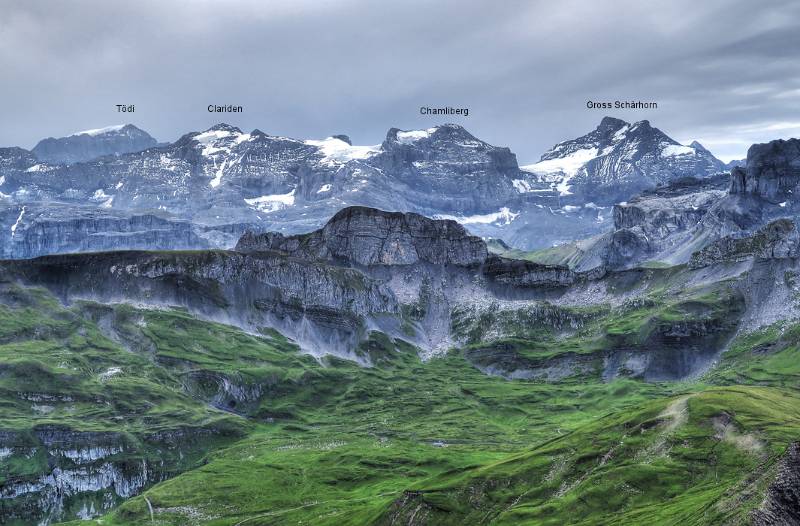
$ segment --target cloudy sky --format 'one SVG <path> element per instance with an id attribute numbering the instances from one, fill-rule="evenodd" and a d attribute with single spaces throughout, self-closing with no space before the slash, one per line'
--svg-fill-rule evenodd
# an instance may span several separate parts
<path id="1" fill-rule="evenodd" d="M 59 2 L 0 0 L 0 92 L 2 103 L 0 145 L 33 146 L 39 138 L 132 121 L 164 142 L 224 120 L 248 131 L 254 128 L 270 133 L 311 139 L 344 132 L 359 144 L 379 144 L 390 126 L 412 129 L 449 121 L 465 125 L 473 134 L 494 144 L 510 146 L 522 164 L 533 162 L 552 144 L 590 131 L 606 113 L 629 121 L 647 119 L 680 142 L 699 140 L 724 160 L 743 157 L 750 143 L 800 135 L 800 3 L 793 1 L 511 1 L 500 2 L 460 0 L 377 2 L 373 0 L 165 1 L 110 2 L 103 0 Z M 657 101 L 656 110 L 587 110 L 586 101 L 620 100 Z M 469 118 L 420 116 L 419 106 L 469 107 Z M 244 114 L 213 115 L 205 110 L 209 104 L 242 104 Z M 134 115 L 117 114 L 115 104 L 136 104 Z"/>

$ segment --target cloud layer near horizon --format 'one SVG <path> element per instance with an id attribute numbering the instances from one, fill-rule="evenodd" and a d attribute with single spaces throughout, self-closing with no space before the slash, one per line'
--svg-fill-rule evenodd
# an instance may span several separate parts
<path id="1" fill-rule="evenodd" d="M 743 157 L 750 143 L 800 135 L 800 3 L 788 1 L 675 1 L 658 4 L 632 1 L 493 2 L 464 0 L 381 2 L 363 0 L 211 1 L 109 2 L 98 0 L 39 2 L 0 0 L 0 98 L 4 103 L 0 145 L 33 146 L 41 137 L 66 135 L 78 130 L 131 121 L 163 141 L 225 121 L 247 130 L 258 128 L 268 133 L 307 138 L 345 133 L 361 144 L 379 143 L 390 126 L 412 129 L 448 121 L 462 124 L 482 140 L 511 147 L 522 164 L 533 162 L 554 143 L 588 132 L 607 114 L 630 121 L 647 119 L 680 142 L 698 140 L 723 159 Z M 656 110 L 588 110 L 585 102 L 620 100 L 657 101 Z M 469 118 L 420 116 L 419 106 L 469 107 Z M 210 114 L 205 109 L 210 104 L 244 105 L 244 114 Z M 115 104 L 136 104 L 134 115 L 117 114 Z"/>

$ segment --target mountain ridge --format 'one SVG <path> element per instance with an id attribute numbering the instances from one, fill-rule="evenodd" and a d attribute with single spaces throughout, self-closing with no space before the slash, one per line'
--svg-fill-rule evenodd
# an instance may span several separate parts
<path id="1" fill-rule="evenodd" d="M 524 170 L 534 175 L 538 180 L 552 184 L 563 197 L 576 194 L 585 200 L 590 197 L 597 202 L 617 202 L 643 191 L 685 176 L 708 176 L 725 170 L 725 164 L 696 142 L 689 146 L 682 145 L 645 120 L 631 123 L 613 117 L 604 117 L 594 130 L 581 137 L 559 143 L 543 154 L 539 162 L 524 166 Z"/>
<path id="2" fill-rule="evenodd" d="M 39 141 L 31 151 L 40 161 L 57 164 L 69 164 L 89 161 L 96 158 L 108 155 L 119 155 L 143 150 L 155 146 L 158 142 L 146 132 L 131 124 L 124 124 L 77 132 L 65 137 L 56 138 L 50 137 Z"/>
<path id="3" fill-rule="evenodd" d="M 257 129 L 248 133 L 223 122 L 204 130 L 186 133 L 172 143 L 153 145 L 144 150 L 112 155 L 72 164 L 50 164 L 23 150 L 0 150 L 0 193 L 7 212 L 0 215 L 0 237 L 11 257 L 28 257 L 52 250 L 86 249 L 69 243 L 40 239 L 43 234 L 94 222 L 108 211 L 124 215 L 158 214 L 175 227 L 175 239 L 184 239 L 177 223 L 189 221 L 201 246 L 232 247 L 244 230 L 279 231 L 290 235 L 317 229 L 340 208 L 357 205 L 456 219 L 478 236 L 498 238 L 522 248 L 540 248 L 581 237 L 599 234 L 610 223 L 612 198 L 604 205 L 602 188 L 588 196 L 563 194 L 566 182 L 547 181 L 519 168 L 513 151 L 481 141 L 460 125 L 445 124 L 421 130 L 390 128 L 381 144 L 361 146 L 340 135 L 319 139 L 299 139 L 267 134 Z M 96 248 L 143 248 L 137 240 L 147 236 L 122 236 L 133 227 L 109 224 L 109 232 L 95 231 Z M 592 137 L 595 142 L 620 149 L 631 141 L 614 142 L 613 137 L 622 127 L 636 127 L 618 119 L 604 118 Z M 630 184 L 630 174 L 604 185 L 621 199 L 631 197 L 639 187 L 652 187 L 649 176 Z M 81 221 L 48 226 L 53 220 L 46 203 L 63 210 L 72 206 Z M 633 167 L 672 178 L 684 172 L 667 173 L 650 154 L 647 162 Z M 681 146 L 656 134 L 665 148 Z M 109 133 L 95 129 L 97 138 Z M 641 122 L 639 128 L 654 130 Z"/>

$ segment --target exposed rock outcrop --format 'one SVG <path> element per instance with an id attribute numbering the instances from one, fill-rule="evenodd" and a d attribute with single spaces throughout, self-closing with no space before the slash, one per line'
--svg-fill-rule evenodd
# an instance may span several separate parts
<path id="1" fill-rule="evenodd" d="M 3 262 L 0 271 L 4 279 L 18 279 L 25 283 L 46 286 L 64 300 L 89 299 L 101 302 L 132 301 L 154 305 L 183 306 L 204 317 L 238 325 L 249 330 L 264 326 L 273 327 L 297 341 L 310 353 L 339 352 L 344 355 L 360 340 L 371 316 L 399 313 L 399 305 L 392 292 L 379 282 L 356 270 L 327 265 L 318 260 L 302 260 L 272 253 L 247 254 L 219 251 L 172 252 L 129 252 L 50 256 L 32 260 Z"/>
<path id="2" fill-rule="evenodd" d="M 763 502 L 760 507 L 752 512 L 751 517 L 753 526 L 794 526 L 800 524 L 800 443 L 792 442 L 778 465 L 776 478 L 768 488 Z"/>
<path id="3" fill-rule="evenodd" d="M 751 258 L 774 258 L 778 259 L 796 257 L 800 254 L 800 238 L 795 225 L 790 219 L 780 219 L 766 225 L 750 236 L 742 237 L 727 236 L 715 241 L 693 254 L 689 262 L 690 268 L 702 268 L 716 263 L 741 261 Z"/>
<path id="4" fill-rule="evenodd" d="M 424 262 L 438 265 L 479 266 L 486 260 L 488 253 L 485 243 L 479 238 L 471 235 L 458 223 L 448 220 L 434 220 L 412 213 L 392 213 L 364 207 L 349 207 L 335 214 L 323 228 L 309 234 L 286 237 L 280 234 L 272 233 L 258 235 L 250 233 L 244 235 L 235 248 L 239 251 L 273 250 L 295 257 L 329 260 L 368 266 L 375 265 L 408 265 Z"/>
<path id="5" fill-rule="evenodd" d="M 0 231 L 0 258 L 31 258 L 54 253 L 89 252 L 140 249 L 160 250 L 171 249 L 196 249 L 207 248 L 212 245 L 191 222 L 172 219 L 153 214 L 139 214 L 129 215 L 124 212 L 86 207 L 67 207 L 46 203 L 34 203 L 30 205 L 0 207 L 0 223 L 11 224 L 10 228 Z"/>
<path id="6" fill-rule="evenodd" d="M 502 257 L 493 256 L 488 259 L 483 271 L 484 275 L 495 283 L 517 287 L 557 288 L 569 286 L 576 281 L 576 273 L 566 267 L 557 265 L 546 265 L 528 261 L 502 258 Z"/>
<path id="7" fill-rule="evenodd" d="M 734 195 L 754 195 L 773 203 L 778 203 L 794 198 L 800 184 L 800 139 L 774 140 L 764 144 L 756 144 L 750 147 L 745 168 L 735 167 L 731 172 L 731 180 L 730 193 Z"/>

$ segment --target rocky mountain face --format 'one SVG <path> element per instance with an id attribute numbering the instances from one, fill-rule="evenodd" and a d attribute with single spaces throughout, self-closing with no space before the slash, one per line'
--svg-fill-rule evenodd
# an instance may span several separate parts
<path id="1" fill-rule="evenodd" d="M 764 501 L 759 508 L 752 511 L 751 517 L 753 526 L 765 526 L 781 524 L 787 525 L 800 523 L 800 443 L 792 442 L 778 463 L 776 476 L 768 488 Z"/>
<path id="2" fill-rule="evenodd" d="M 130 125 L 90 131 L 60 139 L 45 139 L 31 153 L 21 149 L 0 149 L 0 193 L 6 210 L 0 231 L 22 233 L 41 224 L 29 212 L 16 222 L 21 206 L 31 213 L 38 203 L 74 208 L 87 221 L 101 221 L 104 209 L 131 219 L 142 214 L 160 215 L 171 225 L 189 222 L 196 235 L 214 246 L 230 248 L 245 229 L 293 234 L 315 230 L 345 206 L 358 205 L 456 220 L 477 236 L 498 238 L 523 249 L 540 248 L 602 232 L 612 222 L 610 203 L 684 174 L 705 175 L 719 168 L 719 163 L 702 147 L 682 147 L 645 122 L 632 125 L 607 117 L 595 131 L 584 137 L 558 145 L 533 167 L 521 171 L 512 151 L 479 140 L 460 126 L 447 124 L 422 130 L 389 130 L 383 143 L 369 146 L 354 146 L 345 134 L 318 140 L 302 140 L 270 135 L 257 130 L 247 133 L 226 124 L 187 134 L 171 144 L 159 145 L 147 134 Z M 108 248 L 139 248 L 139 244 L 127 244 L 126 228 L 108 223 Z M 51 241 L 39 244 L 43 250 L 71 247 L 69 242 Z M 13 244 L 5 253 L 11 258 L 50 253 L 18 252 Z M 172 235 L 183 240 L 182 225 Z M 52 233 L 66 227 L 44 228 Z"/>
<path id="3" fill-rule="evenodd" d="M 606 116 L 595 130 L 584 136 L 558 144 L 543 154 L 539 162 L 522 168 L 540 181 L 549 183 L 557 188 L 562 196 L 571 196 L 580 201 L 592 200 L 598 203 L 613 203 L 625 200 L 641 192 L 683 177 L 706 177 L 725 170 L 725 165 L 697 142 L 685 147 L 645 121 L 630 123 Z"/>
<path id="4" fill-rule="evenodd" d="M 51 164 L 69 164 L 87 161 L 109 155 L 117 155 L 144 150 L 156 145 L 157 141 L 146 132 L 130 124 L 78 132 L 67 137 L 43 139 L 31 150 L 38 160 Z"/>
<path id="5" fill-rule="evenodd" d="M 426 356 L 432 356 L 471 336 L 475 329 L 464 329 L 482 318 L 474 309 L 493 304 L 491 317 L 519 316 L 522 311 L 551 318 L 558 315 L 540 307 L 545 303 L 558 310 L 606 303 L 621 305 L 645 292 L 627 293 L 624 281 L 642 285 L 656 278 L 643 275 L 641 270 L 580 272 L 563 266 L 511 259 L 489 254 L 483 240 L 470 235 L 456 222 L 428 219 L 415 214 L 393 213 L 359 207 L 343 209 L 321 229 L 306 235 L 244 234 L 234 251 L 132 252 L 58 256 L 2 264 L 2 278 L 46 287 L 64 301 L 88 300 L 102 303 L 126 301 L 162 306 L 181 306 L 204 318 L 233 324 L 251 331 L 270 326 L 298 342 L 305 351 L 315 355 L 333 354 L 351 359 L 364 360 L 353 352 L 372 329 L 417 345 Z M 619 346 L 627 355 L 609 354 L 606 375 L 615 376 L 640 354 L 627 343 Z M 637 366 L 649 376 L 682 376 L 704 363 L 705 358 L 679 371 L 662 371 L 659 360 Z M 736 294 L 729 307 L 737 312 L 732 324 L 712 330 L 728 333 L 742 314 Z M 558 366 L 565 370 L 585 366 L 577 356 Z M 526 329 L 526 324 L 500 330 L 499 335 Z M 763 254 L 771 259 L 784 257 L 783 252 Z M 708 352 L 716 352 L 716 344 L 709 344 Z M 699 326 L 692 331 L 709 331 Z M 722 258 L 707 263 L 716 265 Z M 671 331 L 666 325 L 658 330 Z"/>
<path id="6" fill-rule="evenodd" d="M 681 179 L 651 191 L 647 191 L 627 202 L 613 205 L 614 230 L 588 242 L 576 243 L 564 251 L 564 262 L 569 259 L 571 268 L 584 271 L 593 268 L 629 268 L 650 260 L 671 264 L 687 263 L 702 267 L 709 258 L 731 259 L 736 253 L 745 258 L 761 254 L 765 257 L 793 257 L 795 238 L 793 225 L 800 211 L 800 202 L 796 197 L 800 163 L 799 140 L 785 140 L 751 146 L 745 168 L 733 168 L 730 176 L 722 174 L 711 177 Z"/>
<path id="7" fill-rule="evenodd" d="M 794 201 L 800 182 L 800 139 L 770 141 L 770 143 L 753 145 L 748 151 L 747 161 L 745 167 L 735 167 L 731 173 L 730 195 L 752 195 L 771 203 L 785 203 L 789 200 Z"/>
<path id="8" fill-rule="evenodd" d="M 460 126 L 444 125 L 417 131 L 390 130 L 383 144 L 371 146 L 353 146 L 347 136 L 339 135 L 322 140 L 300 140 L 266 134 L 258 130 L 248 133 L 223 123 L 203 132 L 188 133 L 176 142 L 133 153 L 106 157 L 69 165 L 42 162 L 25 150 L 4 150 L 0 164 L 3 168 L 0 190 L 14 210 L 34 202 L 58 203 L 67 206 L 92 206 L 125 214 L 157 213 L 172 221 L 189 221 L 221 247 L 233 246 L 243 225 L 260 231 L 306 232 L 319 227 L 340 209 L 351 204 L 450 217 L 489 232 L 505 232 L 513 237 L 529 237 L 524 226 L 529 220 L 549 216 L 565 230 L 557 235 L 567 237 L 576 229 L 572 210 L 552 210 L 553 198 L 545 195 L 520 193 L 515 185 L 520 173 L 514 155 L 506 148 L 495 147 L 475 138 Z M 580 229 L 596 230 L 595 210 L 587 210 L 577 220 Z M 31 226 L 24 217 L 15 230 L 21 232 Z M 120 242 L 117 248 L 126 248 L 123 236 L 117 236 Z M 9 230 L 14 222 L 3 226 Z"/>
<path id="9" fill-rule="evenodd" d="M 0 222 L 12 225 L 7 229 L 0 231 L 0 257 L 6 259 L 35 257 L 45 254 L 109 251 L 121 248 L 147 250 L 173 250 L 207 248 L 217 245 L 222 232 L 207 232 L 187 221 L 170 218 L 157 212 L 146 213 L 130 213 L 84 206 L 68 206 L 61 204 L 35 202 L 27 205 L 12 206 L 0 209 Z M 242 229 L 229 235 L 239 235 Z"/>

